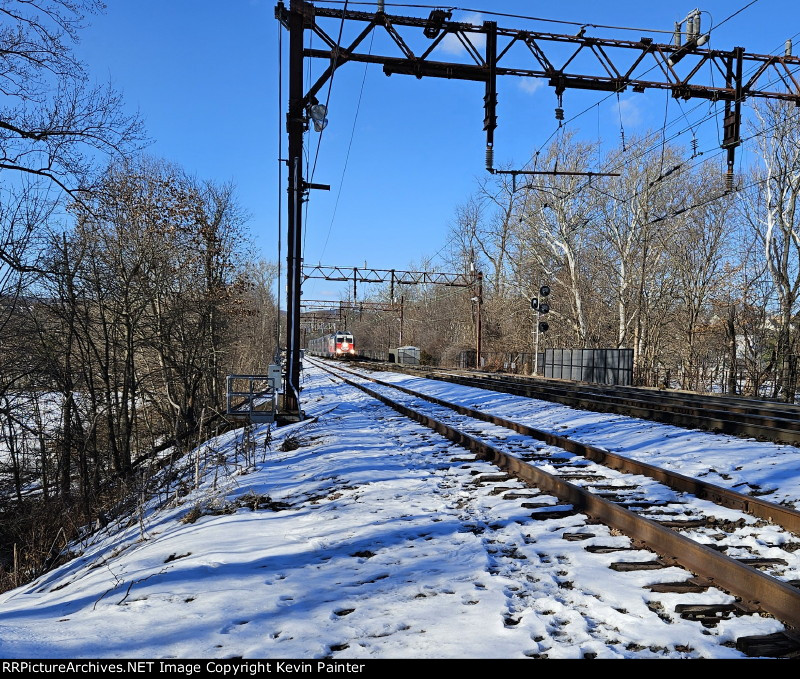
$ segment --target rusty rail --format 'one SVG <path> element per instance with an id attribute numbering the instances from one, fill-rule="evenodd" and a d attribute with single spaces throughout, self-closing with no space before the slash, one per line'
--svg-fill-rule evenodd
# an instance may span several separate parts
<path id="1" fill-rule="evenodd" d="M 402 414 L 428 427 L 457 444 L 470 450 L 526 483 L 551 493 L 562 501 L 571 503 L 575 509 L 622 532 L 658 554 L 664 561 L 684 568 L 737 597 L 750 607 L 769 613 L 791 627 L 800 627 L 800 590 L 709 548 L 566 481 L 558 478 L 516 457 L 507 454 L 485 442 L 393 400 L 367 387 L 340 375 L 336 376 Z M 313 362 L 317 366 L 335 375 L 326 366 Z"/>
<path id="2" fill-rule="evenodd" d="M 544 442 L 624 473 L 640 474 L 654 479 L 678 492 L 686 492 L 724 507 L 738 510 L 779 525 L 791 532 L 800 535 L 800 513 L 796 510 L 665 469 L 562 436 L 541 430 L 507 419 L 453 403 L 349 370 L 339 367 L 338 369 L 387 387 L 393 388 L 413 396 L 421 398 L 437 405 L 453 409 L 463 415 L 503 427 Z"/>
<path id="3" fill-rule="evenodd" d="M 657 421 L 677 426 L 704 429 L 733 435 L 760 438 L 791 444 L 800 444 L 800 411 L 793 417 L 789 411 L 785 414 L 761 414 L 735 406 L 726 406 L 722 403 L 709 401 L 704 405 L 695 399 L 693 405 L 676 403 L 676 397 L 672 396 L 665 398 L 659 393 L 642 392 L 640 396 L 616 395 L 610 389 L 603 392 L 589 389 L 584 385 L 554 386 L 543 381 L 517 380 L 466 376 L 449 373 L 428 372 L 424 377 L 543 400 L 549 400 L 582 409 L 603 412 L 608 412 Z"/>

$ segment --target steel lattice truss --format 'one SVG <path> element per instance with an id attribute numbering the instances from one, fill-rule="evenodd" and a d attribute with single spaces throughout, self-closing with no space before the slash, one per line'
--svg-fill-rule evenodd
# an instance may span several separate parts
<path id="1" fill-rule="evenodd" d="M 300 327 L 312 331 L 330 329 L 334 329 L 338 323 L 342 322 L 343 316 L 341 310 L 335 310 L 339 312 L 335 315 L 333 311 L 325 312 L 315 312 L 303 313 L 299 318 Z"/>
<path id="2" fill-rule="evenodd" d="M 311 278 L 322 279 L 330 281 L 351 281 L 359 283 L 384 283 L 405 285 L 432 284 L 446 285 L 456 287 L 467 287 L 475 284 L 475 278 L 472 274 L 459 273 L 407 271 L 392 269 L 387 270 L 368 268 L 317 265 L 303 267 L 303 281 Z"/>
<path id="3" fill-rule="evenodd" d="M 359 312 L 368 311 L 385 312 L 396 311 L 399 309 L 399 305 L 376 302 L 356 302 L 325 300 L 301 300 L 301 308 L 307 309 L 304 313 L 321 311 L 355 311 Z"/>
<path id="4" fill-rule="evenodd" d="M 487 21 L 480 25 L 443 20 L 436 22 L 437 35 L 413 49 L 411 45 L 423 38 L 423 30 L 432 26 L 432 19 L 316 7 L 305 4 L 304 24 L 326 45 L 325 49 L 305 48 L 302 55 L 331 61 L 329 66 L 307 92 L 305 104 L 310 102 L 337 68 L 350 61 L 381 64 L 385 73 L 462 79 L 486 82 L 493 68 L 497 75 L 547 78 L 558 94 L 568 88 L 621 92 L 630 87 L 639 92 L 649 88 L 670 90 L 674 97 L 731 101 L 744 97 L 760 97 L 800 102 L 800 83 L 796 71 L 800 65 L 800 57 L 747 54 L 741 47 L 730 51 L 706 49 L 691 41 L 682 46 L 656 43 L 650 36 L 634 41 L 504 28 Z M 437 47 L 451 34 L 464 46 L 469 59 L 467 63 L 442 62 L 431 58 Z M 383 31 L 397 49 L 397 56 L 372 54 L 357 51 L 373 31 Z M 329 18 L 339 20 L 331 24 L 331 33 L 337 33 L 342 22 L 359 22 L 365 25 L 349 44 L 341 46 L 317 20 Z M 734 74 L 737 61 L 741 62 L 750 74 L 739 82 Z M 275 15 L 285 23 L 288 12 L 279 2 Z M 478 33 L 487 36 L 484 54 L 476 46 Z"/>

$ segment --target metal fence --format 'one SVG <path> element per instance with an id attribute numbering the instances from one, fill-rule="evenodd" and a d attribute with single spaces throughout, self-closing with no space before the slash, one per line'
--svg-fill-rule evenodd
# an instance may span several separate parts
<path id="1" fill-rule="evenodd" d="M 517 374 L 533 374 L 535 363 L 539 375 L 570 380 L 628 386 L 633 383 L 633 349 L 549 349 L 538 354 L 538 359 L 534 364 L 534 354 L 530 352 L 481 352 L 480 368 Z M 476 353 L 473 349 L 459 352 L 457 364 L 460 368 L 468 369 L 476 367 Z"/>
<path id="2" fill-rule="evenodd" d="M 596 383 L 629 386 L 633 383 L 633 349 L 546 349 L 544 353 L 544 376 L 563 379 Z"/>
<path id="3" fill-rule="evenodd" d="M 514 374 L 532 374 L 534 367 L 534 354 L 530 352 L 481 352 L 481 368 Z M 475 357 L 476 353 L 473 349 L 460 352 L 458 359 L 458 367 L 467 369 L 475 367 Z M 538 362 L 540 369 L 543 364 L 544 354 L 540 352 Z"/>
<path id="4" fill-rule="evenodd" d="M 689 390 L 700 392 L 725 393 L 757 398 L 795 402 L 800 401 L 800 356 L 790 355 L 778 366 L 766 361 L 758 362 L 741 360 L 732 370 L 726 358 L 708 359 L 691 362 L 676 361 L 672 366 L 658 365 L 642 366 L 636 374 L 636 385 Z"/>

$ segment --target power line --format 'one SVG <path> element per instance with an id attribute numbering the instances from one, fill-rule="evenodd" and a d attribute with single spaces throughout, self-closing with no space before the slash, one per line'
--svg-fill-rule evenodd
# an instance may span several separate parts
<path id="1" fill-rule="evenodd" d="M 336 63 L 339 50 L 341 46 L 345 17 L 343 13 L 340 25 L 337 39 L 336 48 L 333 52 L 332 68 L 327 91 L 325 107 L 328 109 L 331 95 L 333 81 L 336 71 Z M 310 181 L 313 182 L 314 174 L 316 169 L 324 128 L 319 131 L 318 142 L 315 155 L 314 164 L 310 176 Z M 344 5 L 343 12 L 347 11 L 348 0 L 344 0 Z M 313 30 L 311 34 L 313 37 Z M 310 67 L 310 59 L 309 64 Z"/>
<path id="2" fill-rule="evenodd" d="M 336 70 L 336 61 L 338 50 L 341 46 L 345 18 L 343 14 L 340 24 L 337 40 L 337 49 L 334 53 L 331 75 L 329 80 L 325 106 L 326 111 L 328 110 L 331 96 L 333 82 Z M 309 182 L 313 183 L 325 127 L 319 130 L 313 165 L 309 174 L 307 168 L 307 174 L 309 177 Z M 309 205 L 310 201 L 307 201 L 305 208 L 305 217 L 303 225 L 303 251 L 301 256 L 305 257 L 305 248 L 307 241 L 308 215 Z M 308 72 L 310 82 L 311 61 L 309 59 Z M 348 0 L 344 0 L 344 6 L 343 10 L 347 11 Z M 315 32 L 311 31 L 309 40 L 312 41 Z M 337 206 L 338 204 L 338 195 L 337 197 Z"/>
<path id="3" fill-rule="evenodd" d="M 718 28 L 732 18 L 736 16 L 757 2 L 759 0 L 752 0 L 748 4 L 739 9 L 715 26 L 714 27 L 715 29 Z"/>
<path id="4" fill-rule="evenodd" d="M 615 95 L 619 96 L 619 92 L 612 92 L 599 101 L 583 110 L 563 123 L 563 127 L 576 120 L 591 110 L 594 106 L 598 106 L 598 114 L 601 105 Z M 729 20 L 757 2 L 759 0 L 752 0 L 748 4 L 731 14 L 718 24 L 709 29 L 708 34 L 717 29 Z M 538 155 L 554 136 L 558 133 L 562 126 L 561 124 L 539 147 L 534 155 Z M 641 74 L 643 77 L 657 68 L 658 63 Z M 752 73 L 757 67 L 755 64 L 748 72 L 748 74 Z M 704 118 L 699 124 L 717 115 Z M 702 103 L 696 106 L 691 110 L 696 110 Z M 772 52 L 780 48 L 777 46 Z"/>
<path id="5" fill-rule="evenodd" d="M 632 159 L 628 157 L 624 160 L 620 160 L 620 162 L 606 169 L 605 171 L 613 171 L 619 169 L 632 160 L 637 160 L 655 150 L 656 144 L 654 144 L 649 147 L 637 153 Z M 693 128 L 691 124 L 683 111 L 682 112 L 683 117 L 686 118 L 689 127 L 684 128 L 675 133 L 667 139 L 662 140 L 661 144 L 674 140 L 683 134 L 688 131 L 694 132 Z M 698 127 L 708 120 L 719 116 L 720 112 L 716 111 L 708 114 L 703 118 L 694 124 Z M 588 182 L 566 193 L 567 196 L 583 189 L 592 184 Z M 664 127 L 662 125 L 662 133 L 669 127 L 676 124 L 681 120 L 677 116 L 668 126 Z M 742 139 L 742 142 L 747 141 L 770 130 L 769 129 L 765 131 L 757 133 L 748 138 Z M 624 200 L 629 200 L 638 196 L 640 192 L 636 192 L 629 197 L 624 198 Z M 655 131 L 645 137 L 645 140 L 656 135 L 659 131 Z M 685 161 L 669 172 L 672 174 L 676 168 L 677 169 L 685 164 Z M 538 156 L 543 147 L 543 145 L 534 155 L 534 157 Z M 700 103 L 691 110 L 693 111 L 703 105 Z M 603 101 L 607 100 L 613 93 L 605 97 Z M 698 155 L 702 155 L 709 151 L 703 151 Z M 777 83 L 777 80 L 771 82 L 767 84 Z M 718 153 L 711 157 L 715 157 L 720 154 Z M 602 101 L 594 105 L 598 105 L 602 103 Z M 552 139 L 553 135 L 551 135 L 548 139 Z M 586 112 L 584 111 L 579 116 Z M 710 158 L 705 159 L 709 160 Z"/>
<path id="6" fill-rule="evenodd" d="M 335 219 L 347 169 L 358 118 L 363 95 L 368 66 L 365 62 L 363 76 L 358 98 L 356 110 L 343 168 L 342 173 L 330 223 L 323 248 L 319 256 L 320 260 L 324 256 Z M 368 54 L 372 53 L 372 45 L 375 33 L 373 31 Z"/>
<path id="7" fill-rule="evenodd" d="M 450 11 L 459 11 L 491 16 L 496 16 L 565 25 L 576 26 L 584 28 L 599 28 L 643 32 L 663 33 L 672 35 L 673 31 L 657 29 L 617 26 L 546 18 L 527 15 L 500 12 L 484 9 L 474 9 L 465 7 L 417 4 L 399 3 L 384 3 L 388 7 L 399 7 L 411 9 L 446 9 Z M 320 4 L 347 4 L 346 0 L 320 0 Z M 354 5 L 375 5 L 375 2 L 350 2 Z"/>

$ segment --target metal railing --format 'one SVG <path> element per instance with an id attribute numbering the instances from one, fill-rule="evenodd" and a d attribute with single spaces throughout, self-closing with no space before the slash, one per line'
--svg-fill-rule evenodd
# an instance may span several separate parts
<path id="1" fill-rule="evenodd" d="M 267 375 L 227 375 L 226 415 L 232 418 L 240 418 L 259 423 L 272 423 L 275 419 L 281 375 L 280 366 L 271 366 Z"/>

